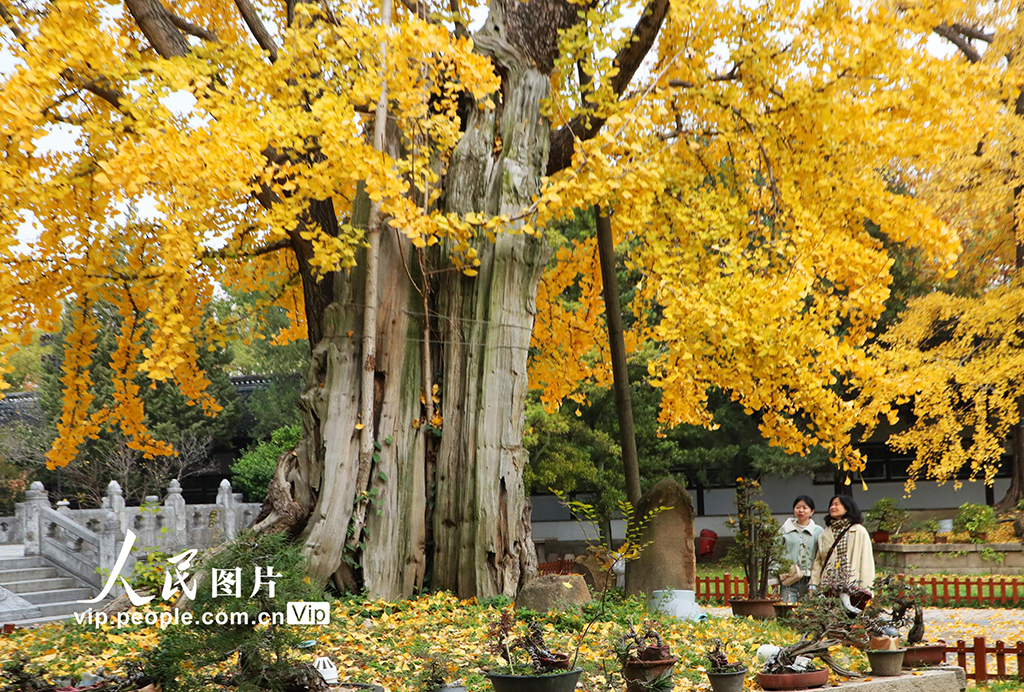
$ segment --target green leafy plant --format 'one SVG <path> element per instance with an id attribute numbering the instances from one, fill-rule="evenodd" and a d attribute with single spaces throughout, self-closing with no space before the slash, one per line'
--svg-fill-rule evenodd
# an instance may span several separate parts
<path id="1" fill-rule="evenodd" d="M 231 467 L 233 486 L 241 490 L 250 501 L 259 501 L 265 497 L 279 458 L 282 454 L 294 448 L 301 438 L 301 426 L 293 425 L 277 429 L 272 433 L 270 442 L 261 442 L 246 450 L 238 460 Z"/>
<path id="2" fill-rule="evenodd" d="M 958 511 L 954 520 L 954 532 L 966 532 L 970 536 L 971 542 L 980 543 L 982 534 L 995 530 L 997 525 L 994 509 L 987 505 L 965 503 Z"/>
<path id="3" fill-rule="evenodd" d="M 306 575 L 305 561 L 300 546 L 283 533 L 262 535 L 247 532 L 233 542 L 217 548 L 191 572 L 209 577 L 214 569 L 238 572 L 240 597 L 214 597 L 210 579 L 200 580 L 190 605 L 193 613 L 205 615 L 190 623 L 172 624 L 165 632 L 158 647 L 149 654 L 146 669 L 168 692 L 182 690 L 193 692 L 233 687 L 240 692 L 297 689 L 304 685 L 312 689 L 323 689 L 323 679 L 312 667 L 294 660 L 292 655 L 304 634 L 300 628 L 283 626 L 289 601 L 325 601 L 325 594 L 311 584 Z M 227 662 L 233 662 L 233 673 L 214 676 L 213 672 Z M 258 569 L 263 571 L 260 588 L 256 589 Z M 266 568 L 271 568 L 274 576 L 266 575 Z M 191 664 L 187 669 L 182 666 L 182 660 Z M 271 579 L 275 585 L 272 590 L 268 584 Z M 270 614 L 269 621 L 260 614 Z"/>
<path id="4" fill-rule="evenodd" d="M 1006 557 L 1006 553 L 997 551 L 991 548 L 983 548 L 980 553 L 980 558 L 984 561 L 993 562 L 999 565 L 1003 564 Z"/>
<path id="5" fill-rule="evenodd" d="M 762 492 L 759 482 L 752 479 L 738 478 L 735 502 L 738 515 L 729 518 L 727 525 L 734 530 L 736 544 L 727 551 L 727 559 L 742 565 L 747 579 L 750 599 L 766 599 L 768 591 L 768 581 L 772 565 L 782 564 L 785 558 L 783 546 L 777 539 L 779 527 L 767 503 L 756 499 Z"/>
<path id="6" fill-rule="evenodd" d="M 898 533 L 909 516 L 908 512 L 899 508 L 895 499 L 886 497 L 877 500 L 867 514 L 867 520 L 874 530 L 892 533 Z"/>

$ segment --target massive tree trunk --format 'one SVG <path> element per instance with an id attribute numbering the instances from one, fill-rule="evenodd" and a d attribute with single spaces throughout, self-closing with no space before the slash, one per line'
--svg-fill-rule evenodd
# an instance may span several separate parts
<path id="1" fill-rule="evenodd" d="M 406 597 L 424 585 L 452 590 L 462 596 L 514 595 L 522 580 L 536 570 L 536 558 L 530 536 L 530 508 L 522 483 L 527 454 L 522 445 L 527 387 L 527 360 L 536 309 L 536 292 L 549 252 L 544 240 L 503 229 L 495 242 L 480 238 L 476 243 L 480 264 L 474 277 L 444 266 L 434 302 L 442 343 L 439 366 L 443 423 L 432 484 L 428 480 L 428 426 L 423 414 L 424 318 L 420 288 L 430 284 L 415 268 L 413 247 L 391 228 L 381 235 L 374 428 L 378 447 L 368 487 L 357 487 L 359 388 L 364 294 L 362 269 L 336 275 L 333 303 L 323 310 L 321 337 L 316 345 L 303 399 L 305 438 L 295 453 L 283 459 L 271 489 L 272 505 L 260 528 L 279 527 L 297 518 L 310 558 L 310 575 L 321 585 L 332 578 L 341 587 L 363 586 L 374 597 Z M 549 74 L 557 42 L 557 29 L 575 20 L 575 11 L 559 0 L 533 0 L 528 7 L 516 0 L 495 3 L 484 29 L 474 38 L 480 50 L 491 57 L 503 79 L 496 110 L 472 108 L 445 180 L 447 210 L 518 216 L 532 201 L 546 168 L 550 128 L 539 107 L 549 92 Z M 349 536 L 354 507 L 365 492 L 372 501 L 365 530 L 358 536 Z M 360 224 L 367 214 L 361 207 L 352 216 Z"/>

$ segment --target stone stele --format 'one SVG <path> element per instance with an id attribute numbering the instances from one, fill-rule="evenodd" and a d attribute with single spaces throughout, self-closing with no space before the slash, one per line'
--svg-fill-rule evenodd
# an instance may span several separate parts
<path id="1" fill-rule="evenodd" d="M 587 604 L 591 601 L 591 596 L 588 588 L 582 576 L 577 573 L 567 575 L 541 575 L 528 582 L 522 589 L 517 597 L 515 605 L 517 609 L 527 609 L 539 612 L 546 612 L 550 610 L 563 609 L 570 606 Z"/>
<path id="2" fill-rule="evenodd" d="M 626 564 L 626 591 L 630 594 L 643 594 L 650 596 L 655 590 L 691 590 L 695 589 L 696 565 L 694 534 L 694 512 L 692 500 L 686 489 L 673 479 L 667 478 L 656 483 L 652 489 L 641 498 L 634 509 L 634 519 L 639 520 L 655 509 L 661 507 L 669 508 L 650 519 L 643 530 L 639 544 L 647 546 L 639 558 Z"/>

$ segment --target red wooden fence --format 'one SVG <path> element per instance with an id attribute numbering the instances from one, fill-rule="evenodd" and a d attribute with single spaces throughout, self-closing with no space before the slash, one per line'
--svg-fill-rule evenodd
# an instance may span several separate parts
<path id="1" fill-rule="evenodd" d="M 561 559 L 550 562 L 542 563 L 538 563 L 538 574 L 571 574 L 573 571 L 574 561 Z"/>
<path id="2" fill-rule="evenodd" d="M 907 582 L 924 587 L 926 594 L 925 604 L 933 606 L 978 605 L 1011 606 L 1024 604 L 1024 580 L 1006 580 L 983 576 L 916 577 L 907 575 Z M 729 598 L 737 596 L 744 597 L 748 591 L 745 579 L 727 574 L 717 577 L 696 577 L 696 599 L 701 602 L 726 602 Z"/>
<path id="3" fill-rule="evenodd" d="M 957 665 L 966 671 L 966 676 L 981 684 L 993 679 L 1016 679 L 1024 681 L 1024 642 L 1018 641 L 1014 647 L 1007 646 L 1001 639 L 992 647 L 987 646 L 985 637 L 975 637 L 972 644 L 968 645 L 962 640 L 958 640 L 955 646 L 946 646 L 946 652 L 957 654 Z M 1017 671 L 1014 675 L 1007 673 L 1007 657 L 1016 657 Z M 988 654 L 994 654 L 996 670 L 993 674 L 988 671 Z M 967 666 L 967 655 L 973 656 L 974 670 L 970 670 Z"/>

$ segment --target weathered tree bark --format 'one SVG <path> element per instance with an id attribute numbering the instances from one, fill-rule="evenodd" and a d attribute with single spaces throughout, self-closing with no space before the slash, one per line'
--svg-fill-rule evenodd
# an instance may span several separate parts
<path id="1" fill-rule="evenodd" d="M 641 497 L 640 477 L 627 361 L 625 350 L 621 308 L 615 265 L 614 243 L 610 216 L 595 206 L 596 231 L 598 251 L 603 284 L 603 293 L 614 386 L 627 499 L 634 508 Z"/>
<path id="2" fill-rule="evenodd" d="M 523 578 L 536 570 L 536 557 L 530 537 L 530 507 L 523 491 L 523 471 L 528 456 L 522 445 L 527 387 L 527 358 L 536 310 L 536 291 L 549 251 L 544 241 L 529 236 L 502 234 L 495 243 L 478 242 L 481 264 L 476 278 L 451 273 L 441 282 L 439 308 L 444 346 L 443 397 L 444 429 L 436 465 L 435 543 L 432 587 L 454 590 L 462 596 L 513 595 Z M 552 43 L 544 43 L 552 29 L 575 20 L 565 6 L 551 0 L 524 5 L 514 1 L 493 3 L 490 16 L 475 40 L 480 50 L 493 58 L 503 76 L 501 100 L 495 112 L 474 112 L 450 165 L 447 204 L 449 211 L 514 215 L 527 206 L 538 191 L 547 161 L 549 125 L 540 112 L 540 103 L 548 94 Z M 498 136 L 502 144 L 501 153 L 493 156 Z"/>

